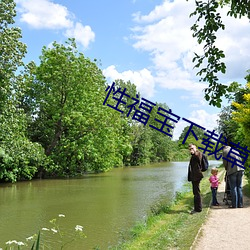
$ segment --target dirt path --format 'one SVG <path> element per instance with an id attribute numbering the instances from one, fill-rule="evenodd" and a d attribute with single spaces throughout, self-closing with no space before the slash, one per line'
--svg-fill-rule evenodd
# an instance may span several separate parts
<path id="1" fill-rule="evenodd" d="M 223 201 L 225 190 L 225 182 L 223 181 L 218 189 L 218 201 L 221 205 L 218 207 L 212 207 L 209 209 L 208 216 L 207 220 L 202 227 L 191 249 L 196 250 L 217 250 L 221 249 L 242 250 L 250 250 L 250 239 L 249 235 L 250 229 L 250 199 L 244 196 L 243 202 L 244 206 L 243 208 L 231 209 Z"/>

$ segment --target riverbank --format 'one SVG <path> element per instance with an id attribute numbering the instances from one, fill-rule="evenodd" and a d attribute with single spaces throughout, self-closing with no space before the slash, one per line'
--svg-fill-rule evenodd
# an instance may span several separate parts
<path id="1" fill-rule="evenodd" d="M 176 197 L 172 204 L 165 206 L 162 204 L 158 206 L 158 209 L 153 209 L 145 222 L 141 222 L 132 229 L 130 233 L 129 238 L 125 237 L 126 240 L 115 247 L 110 249 L 120 249 L 133 250 L 144 249 L 142 250 L 151 249 L 157 250 L 170 249 L 190 249 L 192 246 L 203 224 L 206 220 L 209 212 L 211 199 L 210 183 L 209 183 L 208 176 L 201 181 L 201 189 L 203 205 L 203 210 L 200 214 L 190 215 L 190 212 L 193 207 L 193 196 L 190 182 L 185 187 L 185 191 L 176 194 Z M 221 182 L 223 182 L 224 174 L 224 170 L 220 168 L 220 174 L 219 174 Z"/>

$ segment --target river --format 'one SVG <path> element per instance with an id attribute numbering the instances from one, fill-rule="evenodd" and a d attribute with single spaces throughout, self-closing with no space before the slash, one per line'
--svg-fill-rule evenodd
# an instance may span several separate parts
<path id="1" fill-rule="evenodd" d="M 173 198 L 176 192 L 180 190 L 186 182 L 188 162 L 169 162 L 167 163 L 155 164 L 139 167 L 116 168 L 106 173 L 87 175 L 81 178 L 71 179 L 35 180 L 31 181 L 19 182 L 15 184 L 1 184 L 0 191 L 0 248 L 5 248 L 5 241 L 14 240 L 25 242 L 26 238 L 36 233 L 43 228 L 51 229 L 53 226 L 49 221 L 55 217 L 60 226 L 61 232 L 66 234 L 65 240 L 69 240 L 68 236 L 72 237 L 75 231 L 75 226 L 79 225 L 83 226 L 83 231 L 87 237 L 82 240 L 76 240 L 63 249 L 85 250 L 92 249 L 98 246 L 102 249 L 107 249 L 109 246 L 117 244 L 120 238 L 121 234 L 133 226 L 136 222 L 144 219 L 149 211 L 151 206 L 166 196 L 170 202 Z M 47 245 L 60 239 L 60 234 L 42 230 L 42 240 L 46 240 Z M 213 164 L 219 165 L 219 161 L 212 161 Z M 53 250 L 56 249 L 54 245 Z"/>

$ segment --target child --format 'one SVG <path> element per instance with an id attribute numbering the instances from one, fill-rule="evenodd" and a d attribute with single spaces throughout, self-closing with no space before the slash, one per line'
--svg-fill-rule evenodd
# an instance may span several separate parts
<path id="1" fill-rule="evenodd" d="M 217 193 L 218 185 L 220 184 L 219 180 L 217 176 L 218 172 L 218 169 L 216 168 L 212 168 L 211 171 L 211 175 L 209 179 L 210 183 L 211 183 L 212 197 L 212 205 L 215 206 L 219 206 L 219 204 L 217 200 Z"/>

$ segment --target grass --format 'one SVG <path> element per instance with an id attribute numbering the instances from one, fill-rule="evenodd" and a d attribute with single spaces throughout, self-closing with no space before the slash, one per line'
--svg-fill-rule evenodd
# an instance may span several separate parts
<path id="1" fill-rule="evenodd" d="M 180 193 L 176 193 L 176 196 L 173 202 L 169 205 L 162 203 L 151 209 L 151 213 L 147 218 L 145 222 L 138 223 L 130 232 L 130 234 L 118 246 L 109 248 L 115 250 L 147 250 L 155 249 L 153 250 L 176 249 L 190 249 L 197 235 L 200 228 L 206 219 L 211 200 L 210 184 L 206 176 L 201 182 L 201 188 L 203 208 L 203 212 L 192 215 L 188 214 L 193 207 L 193 195 L 191 189 L 191 183 L 188 183 L 185 187 L 184 191 Z M 221 171 L 220 179 L 222 180 L 224 171 Z"/>
<path id="2" fill-rule="evenodd" d="M 249 179 L 245 178 L 244 177 L 244 182 L 243 191 L 244 195 L 247 195 L 245 196 L 250 197 L 250 184 Z"/>

